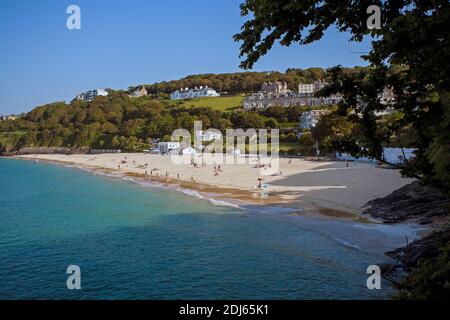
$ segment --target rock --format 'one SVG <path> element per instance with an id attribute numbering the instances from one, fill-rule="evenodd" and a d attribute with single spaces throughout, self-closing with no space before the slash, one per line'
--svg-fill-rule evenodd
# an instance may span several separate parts
<path id="1" fill-rule="evenodd" d="M 445 244 L 450 242 L 450 226 L 445 229 L 440 231 L 437 231 L 426 237 L 415 241 L 411 243 L 406 246 L 386 253 L 390 257 L 398 261 L 404 271 L 409 271 L 417 266 L 418 263 L 421 258 L 430 259 L 438 255 L 439 249 L 441 247 Z"/>
<path id="2" fill-rule="evenodd" d="M 434 218 L 444 216 L 450 215 L 450 202 L 449 198 L 431 188 L 422 185 L 416 181 L 401 188 L 382 198 L 378 198 L 367 203 L 364 207 L 369 207 L 363 213 L 373 217 L 382 219 L 384 223 L 396 223 L 412 219 L 416 219 L 419 224 L 428 224 L 432 223 Z"/>

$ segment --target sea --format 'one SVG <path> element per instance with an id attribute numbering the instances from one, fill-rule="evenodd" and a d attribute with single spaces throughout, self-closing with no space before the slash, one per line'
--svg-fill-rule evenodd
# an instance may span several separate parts
<path id="1" fill-rule="evenodd" d="M 368 289 L 369 266 L 392 262 L 384 253 L 405 244 L 405 237 L 414 238 L 418 231 L 416 226 L 408 224 L 392 226 L 294 214 L 292 209 L 233 202 L 174 187 L 169 187 L 111 174 L 104 174 L 75 167 L 39 162 L 0 158 L 0 299 L 14 300 L 19 299 L 138 299 L 373 299 L 389 299 L 394 292 L 388 282 L 382 280 L 380 289 Z"/>

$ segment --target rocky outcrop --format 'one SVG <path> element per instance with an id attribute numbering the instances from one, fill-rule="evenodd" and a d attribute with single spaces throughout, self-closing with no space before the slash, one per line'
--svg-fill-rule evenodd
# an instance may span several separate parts
<path id="1" fill-rule="evenodd" d="M 380 219 L 385 223 L 395 223 L 412 220 L 422 224 L 428 224 L 434 222 L 432 233 L 405 246 L 386 253 L 386 255 L 394 259 L 394 263 L 381 266 L 384 278 L 391 282 L 400 292 L 408 297 L 414 296 L 417 281 L 421 282 L 421 277 L 427 277 L 428 281 L 426 285 L 439 287 L 439 290 L 444 290 L 442 284 L 449 280 L 442 275 L 440 262 L 442 258 L 442 251 L 450 242 L 450 227 L 448 223 L 450 216 L 450 202 L 448 197 L 422 185 L 418 182 L 414 182 L 395 191 L 385 197 L 372 200 L 366 204 L 367 208 L 363 213 Z M 436 279 L 431 279 L 430 273 L 438 275 Z M 426 264 L 418 264 L 421 260 Z M 436 265 L 436 271 L 432 267 Z M 438 298 L 442 298 L 440 293 Z"/>
<path id="2" fill-rule="evenodd" d="M 406 246 L 386 253 L 386 255 L 396 260 L 397 262 L 397 266 L 408 272 L 417 266 L 420 259 L 432 259 L 437 256 L 441 247 L 450 242 L 450 227 L 440 231 L 437 231 L 426 237 L 415 241 Z"/>
<path id="3" fill-rule="evenodd" d="M 364 207 L 369 207 L 362 213 L 377 218 L 382 219 L 384 223 L 397 223 L 411 219 L 415 219 L 419 224 L 428 224 L 432 222 L 434 218 L 450 215 L 450 201 L 446 196 L 428 187 L 423 186 L 418 182 L 414 182 L 392 192 L 389 196 L 378 198 L 367 203 Z"/>

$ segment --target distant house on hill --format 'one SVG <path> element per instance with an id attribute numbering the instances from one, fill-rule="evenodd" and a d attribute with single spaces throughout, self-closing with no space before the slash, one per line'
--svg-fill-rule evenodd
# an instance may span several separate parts
<path id="1" fill-rule="evenodd" d="M 93 89 L 95 90 L 90 90 L 80 94 L 75 98 L 78 100 L 87 101 L 91 101 L 95 99 L 96 97 L 101 96 L 108 96 L 108 92 L 104 89 Z"/>
<path id="2" fill-rule="evenodd" d="M 202 86 L 198 87 L 193 88 L 195 89 L 183 88 L 181 88 L 181 89 L 171 93 L 170 98 L 171 96 L 171 100 L 177 100 L 190 99 L 202 97 L 216 97 L 220 96 L 220 94 L 216 92 L 216 90 L 207 86 L 204 87 Z"/>
<path id="3" fill-rule="evenodd" d="M 130 95 L 128 96 L 131 97 L 140 97 L 147 96 L 148 94 L 147 90 L 146 90 L 145 86 L 142 86 L 141 89 L 137 89 Z"/>
<path id="4" fill-rule="evenodd" d="M 0 116 L 0 121 L 4 121 L 11 120 L 11 121 L 19 119 L 18 118 L 18 116 L 14 115 L 4 115 Z"/>
<path id="5" fill-rule="evenodd" d="M 307 130 L 311 129 L 316 126 L 319 121 L 321 117 L 331 112 L 328 110 L 311 110 L 302 113 L 299 119 L 299 128 L 304 130 L 306 129 Z"/>
<path id="6" fill-rule="evenodd" d="M 327 97 L 315 97 L 314 94 L 325 86 L 325 83 L 321 81 L 317 81 L 311 84 L 299 84 L 299 93 L 292 92 L 287 88 L 287 84 L 276 81 L 273 83 L 264 83 L 261 88 L 261 91 L 257 93 L 249 95 L 244 99 L 243 104 L 244 110 L 249 110 L 254 108 L 263 109 L 273 106 L 281 106 L 285 107 L 300 106 L 309 106 L 334 105 L 338 103 L 342 100 L 342 96 L 338 94 Z"/>
<path id="7" fill-rule="evenodd" d="M 314 85 L 312 84 L 299 84 L 298 88 L 298 92 L 301 94 L 313 94 L 314 92 Z"/>
<path id="8" fill-rule="evenodd" d="M 276 82 L 264 82 L 261 88 L 261 92 L 267 94 L 286 94 L 290 92 L 290 90 L 288 90 L 288 86 L 286 82 L 282 83 L 278 81 L 274 81 Z"/>
<path id="9" fill-rule="evenodd" d="M 299 84 L 298 89 L 298 93 L 304 95 L 313 95 L 324 87 L 327 84 L 323 81 L 316 81 L 313 83 L 303 84 Z"/>

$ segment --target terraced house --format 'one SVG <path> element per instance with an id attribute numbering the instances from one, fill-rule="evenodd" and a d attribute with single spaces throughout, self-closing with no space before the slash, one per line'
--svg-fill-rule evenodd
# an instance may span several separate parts
<path id="1" fill-rule="evenodd" d="M 295 93 L 287 89 L 287 83 L 281 84 L 280 82 L 270 83 L 264 83 L 260 92 L 249 95 L 243 100 L 243 106 L 246 111 L 254 108 L 263 109 L 273 106 L 281 106 L 285 107 L 298 106 L 321 106 L 334 105 L 340 102 L 342 99 L 341 95 L 334 95 L 327 97 L 314 97 L 315 93 L 324 87 L 325 83 L 321 81 L 316 81 L 315 83 L 309 84 L 299 84 L 299 93 Z"/>

